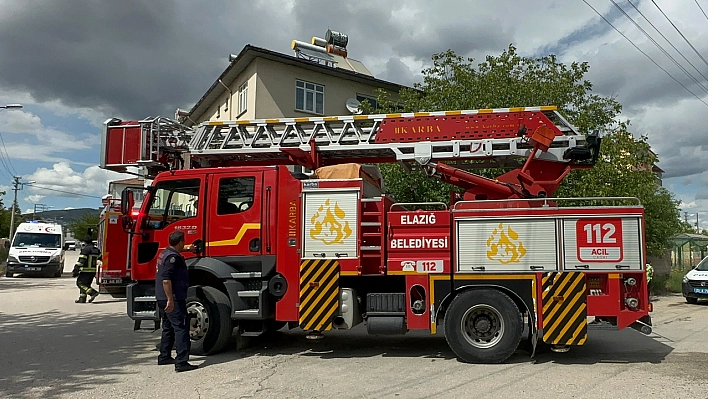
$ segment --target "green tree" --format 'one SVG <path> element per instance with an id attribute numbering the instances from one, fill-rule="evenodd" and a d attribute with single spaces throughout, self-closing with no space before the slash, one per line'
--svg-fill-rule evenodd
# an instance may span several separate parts
<path id="1" fill-rule="evenodd" d="M 650 167 L 658 160 L 650 150 L 645 137 L 637 139 L 627 132 L 627 124 L 615 122 L 622 105 L 612 97 L 600 96 L 592 92 L 592 83 L 584 78 L 590 68 L 587 62 L 560 63 L 554 55 L 539 57 L 525 57 L 518 55 L 515 47 L 511 44 L 500 56 L 488 56 L 478 64 L 472 59 L 464 59 L 450 50 L 433 56 L 433 66 L 423 70 L 423 81 L 412 90 L 402 90 L 396 103 L 380 90 L 377 100 L 380 108 L 376 112 L 400 112 L 516 107 L 543 105 L 554 105 L 582 134 L 597 130 L 611 133 L 605 136 L 602 147 L 602 158 L 594 169 L 574 171 L 566 180 L 556 196 L 637 196 L 645 206 L 648 248 L 651 254 L 661 254 L 670 236 L 680 231 L 678 216 L 678 202 L 670 192 L 658 185 Z M 448 201 L 452 187 L 428 177 L 423 172 L 407 173 L 398 165 L 381 165 L 388 189 L 399 202 Z M 487 169 L 474 172 L 492 178 L 502 173 L 501 169 Z M 363 108 L 365 112 L 373 112 L 366 103 Z"/>
<path id="2" fill-rule="evenodd" d="M 88 229 L 90 228 L 93 230 L 92 239 L 97 239 L 98 235 L 98 227 L 100 220 L 100 213 L 94 214 L 88 214 L 84 215 L 80 218 L 73 221 L 68 224 L 67 228 L 71 232 L 73 236 L 82 241 L 87 235 Z"/>

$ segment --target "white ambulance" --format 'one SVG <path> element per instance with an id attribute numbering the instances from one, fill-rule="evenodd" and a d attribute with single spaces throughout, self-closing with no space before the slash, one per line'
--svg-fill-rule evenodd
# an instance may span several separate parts
<path id="1" fill-rule="evenodd" d="M 6 277 L 11 277 L 15 274 L 32 275 L 41 275 L 49 277 L 61 277 L 64 267 L 64 256 L 65 246 L 62 226 L 58 224 L 35 221 L 20 223 L 11 242 L 7 242 L 5 247 L 9 247 L 9 253 L 7 264 Z"/>

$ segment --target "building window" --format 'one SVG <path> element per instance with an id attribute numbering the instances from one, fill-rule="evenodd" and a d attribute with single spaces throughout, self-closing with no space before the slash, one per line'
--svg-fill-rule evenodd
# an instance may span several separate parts
<path id="1" fill-rule="evenodd" d="M 246 111 L 247 107 L 247 101 L 248 95 L 247 97 L 248 87 L 248 82 L 243 83 L 238 89 L 238 115 L 239 115 Z"/>
<path id="2" fill-rule="evenodd" d="M 296 110 L 310 112 L 319 114 L 323 114 L 324 98 L 324 86 L 312 83 L 296 80 Z"/>
<path id="3" fill-rule="evenodd" d="M 377 101 L 375 97 L 366 95 L 360 94 L 357 93 L 356 98 L 358 101 L 363 103 L 366 100 L 369 104 L 372 110 L 374 111 L 380 108 Z"/>

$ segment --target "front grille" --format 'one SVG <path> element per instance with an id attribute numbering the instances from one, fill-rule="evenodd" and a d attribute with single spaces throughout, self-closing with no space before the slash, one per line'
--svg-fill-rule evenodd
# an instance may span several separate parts
<path id="1" fill-rule="evenodd" d="M 49 261 L 50 257 L 48 256 L 19 256 L 19 260 L 20 262 L 33 263 L 45 263 Z"/>
<path id="2" fill-rule="evenodd" d="M 698 288 L 708 288 L 708 281 L 693 281 L 689 280 L 687 284 L 691 287 Z"/>

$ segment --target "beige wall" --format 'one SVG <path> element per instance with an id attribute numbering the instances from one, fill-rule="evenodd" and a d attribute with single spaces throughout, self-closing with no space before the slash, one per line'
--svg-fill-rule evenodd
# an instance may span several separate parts
<path id="1" fill-rule="evenodd" d="M 308 112 L 295 111 L 296 89 L 295 84 L 296 80 L 302 80 L 324 86 L 324 106 L 323 115 L 333 116 L 350 114 L 345 105 L 347 99 L 356 97 L 357 93 L 374 97 L 377 86 L 368 85 L 344 79 L 327 74 L 259 58 L 256 62 L 257 83 L 256 118 L 305 117 L 316 115 Z M 398 93 L 392 93 L 392 99 L 398 99 Z"/>
<path id="2" fill-rule="evenodd" d="M 359 94 L 375 97 L 377 86 L 363 84 L 322 73 L 261 58 L 256 58 L 234 82 L 230 87 L 233 94 L 227 111 L 224 110 L 226 102 L 230 95 L 228 91 L 223 93 L 196 122 L 215 121 L 241 120 L 292 117 L 301 117 L 316 116 L 317 114 L 295 110 L 296 93 L 295 88 L 296 80 L 302 80 L 324 86 L 324 111 L 322 115 L 334 116 L 351 114 L 345 107 L 347 99 L 354 98 Z M 247 110 L 242 115 L 238 115 L 238 87 L 248 80 L 248 89 Z M 390 93 L 392 100 L 398 100 L 398 93 Z"/>
<path id="3" fill-rule="evenodd" d="M 234 82 L 229 88 L 233 94 L 233 96 L 227 91 L 221 94 L 217 101 L 210 105 L 207 111 L 195 122 L 200 123 L 207 121 L 225 121 L 243 119 L 255 119 L 255 106 L 256 68 L 255 63 L 251 63 L 244 71 Z M 247 110 L 241 115 L 238 114 L 238 89 L 244 82 L 248 82 L 248 89 Z M 230 100 L 227 109 L 226 104 L 227 100 Z"/>

